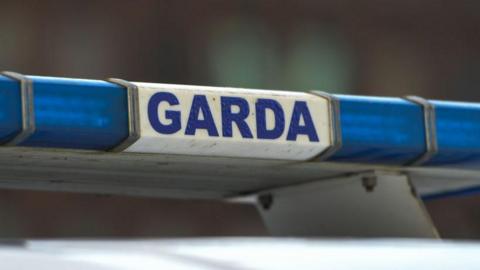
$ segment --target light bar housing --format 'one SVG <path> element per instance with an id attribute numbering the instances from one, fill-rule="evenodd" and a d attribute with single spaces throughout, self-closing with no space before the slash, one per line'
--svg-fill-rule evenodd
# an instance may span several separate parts
<path id="1" fill-rule="evenodd" d="M 429 160 L 425 165 L 438 166 L 447 165 L 459 167 L 475 167 L 480 165 L 480 104 L 474 103 L 462 102 L 440 101 L 435 100 L 431 102 L 436 110 L 436 119 L 437 141 L 439 149 L 438 153 Z"/>
<path id="2" fill-rule="evenodd" d="M 139 96 L 145 95 L 142 88 L 149 88 L 149 92 L 168 91 L 175 95 L 183 91 L 199 95 L 209 92 L 213 99 L 217 98 L 221 99 L 223 95 L 245 97 L 250 107 L 250 113 L 254 113 L 257 99 L 270 98 L 274 101 L 284 99 L 279 104 L 285 111 L 284 133 L 288 131 L 288 125 L 291 121 L 292 109 L 287 107 L 298 101 L 310 106 L 324 106 L 333 100 L 337 102 L 339 112 L 335 119 L 338 123 L 330 123 L 324 118 L 319 118 L 314 114 L 312 120 L 321 122 L 322 128 L 327 127 L 339 129 L 329 133 L 339 135 L 338 145 L 320 148 L 337 149 L 326 161 L 392 165 L 399 166 L 409 165 L 427 152 L 424 112 L 422 106 L 406 99 L 393 97 L 372 97 L 345 95 L 334 95 L 332 100 L 311 94 L 242 89 L 132 83 L 140 89 Z M 117 147 L 132 137 L 132 120 L 139 121 L 138 115 L 132 117 L 132 106 L 137 105 L 140 116 L 145 107 L 142 103 L 132 104 L 131 92 L 124 86 L 106 81 L 32 76 L 27 76 L 33 82 L 33 115 L 35 122 L 34 132 L 17 146 L 109 151 Z M 480 162 L 480 104 L 472 103 L 438 101 L 427 101 L 433 106 L 435 114 L 435 141 L 438 145 L 438 152 L 419 166 L 434 166 L 477 167 Z M 6 144 L 21 132 L 23 119 L 20 81 L 4 76 L 0 76 L 0 144 Z M 299 148 L 283 134 L 283 141 L 267 144 L 274 150 L 281 146 L 285 151 L 278 159 L 289 160 L 288 147 L 292 147 L 297 157 L 290 160 L 316 160 L 313 155 L 321 157 L 322 153 L 313 151 L 311 155 L 301 154 L 298 149 L 305 149 L 305 142 L 300 141 L 304 148 Z M 233 152 L 233 157 L 254 158 L 278 158 L 276 154 L 260 155 L 255 154 L 249 155 L 249 148 L 242 147 L 242 143 L 252 143 L 252 139 L 233 135 L 236 151 L 243 151 L 240 157 Z M 258 120 L 239 119 L 233 110 L 229 112 L 231 119 L 231 130 L 235 133 L 235 125 L 242 121 L 246 121 L 251 129 L 256 145 L 265 145 L 266 139 L 256 137 L 255 123 L 262 123 Z M 212 113 L 217 125 L 225 124 L 219 107 L 211 106 Z M 215 153 L 228 156 L 228 137 L 220 152 L 209 149 L 204 154 Z M 180 105 L 170 104 L 169 111 L 174 114 L 174 110 L 181 110 L 186 115 L 191 109 Z M 194 143 L 198 138 L 201 130 L 184 138 Z M 148 119 L 145 123 L 136 123 L 140 130 L 135 132 L 140 138 Z M 162 136 L 151 141 L 154 145 L 159 142 L 165 143 L 169 136 Z M 263 132 L 272 133 L 271 121 L 267 119 Z M 301 116 L 297 116 L 297 128 L 301 128 L 305 120 Z M 159 110 L 164 110 L 168 104 L 159 102 Z M 312 108 L 316 113 L 329 111 L 325 109 Z M 195 155 L 202 155 L 202 149 L 196 149 Z M 220 133 L 217 137 L 222 137 L 221 126 L 216 126 Z M 188 148 L 183 147 L 183 154 L 188 154 Z M 324 138 L 320 137 L 320 143 L 325 144 Z M 295 139 L 304 136 L 300 133 Z M 159 111 L 159 120 L 163 117 Z M 211 140 L 213 146 L 217 141 Z"/>
<path id="3" fill-rule="evenodd" d="M 120 86 L 100 80 L 88 80 L 29 76 L 33 83 L 33 115 L 35 126 L 34 133 L 18 144 L 19 146 L 101 150 L 107 150 L 117 145 L 128 136 L 128 127 L 127 96 L 125 90 Z M 0 111 L 0 141 L 6 142 L 20 131 L 22 122 L 20 90 L 20 82 L 1 76 L 0 81 L 0 92 L 2 105 Z"/>
<path id="4" fill-rule="evenodd" d="M 0 75 L 0 144 L 4 144 L 8 142 L 13 139 L 16 135 L 20 133 L 22 129 L 22 112 L 20 104 L 21 104 L 20 85 L 18 82 L 12 79 L 5 76 Z"/>
<path id="5" fill-rule="evenodd" d="M 342 147 L 328 160 L 335 161 L 342 161 L 362 163 L 370 163 L 396 165 L 404 165 L 422 155 L 425 151 L 425 139 L 424 124 L 422 108 L 415 104 L 399 98 L 364 97 L 360 96 L 341 95 L 337 95 L 340 105 L 340 118 L 342 138 Z"/>

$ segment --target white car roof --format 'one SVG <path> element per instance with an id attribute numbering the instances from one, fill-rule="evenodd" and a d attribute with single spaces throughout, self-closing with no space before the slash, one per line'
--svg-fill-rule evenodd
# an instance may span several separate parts
<path id="1" fill-rule="evenodd" d="M 1 270 L 36 269 L 56 270 L 61 269 L 103 270 L 110 269 L 127 270 L 134 269 L 299 269 L 458 269 L 478 269 L 480 264 L 480 244 L 472 242 L 455 242 L 436 240 L 399 240 L 395 239 L 375 240 L 316 240 L 281 238 L 223 238 L 219 239 L 186 239 L 119 241 L 112 240 L 104 241 L 85 240 L 35 241 L 25 241 L 0 245 Z"/>

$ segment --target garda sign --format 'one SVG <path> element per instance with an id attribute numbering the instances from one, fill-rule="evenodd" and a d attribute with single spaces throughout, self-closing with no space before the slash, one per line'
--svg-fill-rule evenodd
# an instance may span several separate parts
<path id="1" fill-rule="evenodd" d="M 330 146 L 330 133 L 328 101 L 324 98 L 306 93 L 242 89 L 162 84 L 134 83 L 138 88 L 140 131 L 140 138 L 124 151 L 132 152 L 235 157 L 293 160 L 306 160 L 318 155 Z"/>

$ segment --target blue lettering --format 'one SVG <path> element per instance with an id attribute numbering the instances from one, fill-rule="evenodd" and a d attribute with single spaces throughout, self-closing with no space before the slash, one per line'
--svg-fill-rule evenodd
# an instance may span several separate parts
<path id="1" fill-rule="evenodd" d="M 185 132 L 185 135 L 195 135 L 197 129 L 206 129 L 209 136 L 219 137 L 219 135 L 215 125 L 214 120 L 207 101 L 205 95 L 195 95 L 193 99 L 188 120 L 187 125 Z M 203 116 L 203 120 L 199 119 L 200 111 Z"/>
<path id="2" fill-rule="evenodd" d="M 288 131 L 287 140 L 291 141 L 295 141 L 297 139 L 297 135 L 302 134 L 307 135 L 310 141 L 317 142 L 319 141 L 317 133 L 309 111 L 306 102 L 302 101 L 295 101 L 294 107 L 291 119 L 290 126 Z M 300 121 L 303 117 L 304 125 L 300 125 Z"/>
<path id="3" fill-rule="evenodd" d="M 284 133 L 286 125 L 285 120 L 285 113 L 280 103 L 274 99 L 262 98 L 258 98 L 255 104 L 256 138 L 261 139 L 267 139 L 272 140 L 280 138 Z M 151 97 L 148 103 L 148 117 L 150 124 L 155 131 L 161 134 L 174 134 L 182 129 L 181 116 L 181 111 L 169 109 L 162 110 L 163 117 L 160 117 L 159 110 L 163 103 L 173 106 L 181 104 L 174 94 L 166 92 L 158 92 Z M 252 132 L 246 121 L 250 115 L 250 109 L 249 104 L 246 99 L 239 97 L 220 97 L 222 128 L 222 137 L 233 137 L 233 125 L 235 124 L 243 138 L 253 138 Z M 195 135 L 198 128 L 207 130 L 208 136 L 215 137 L 220 136 L 215 123 L 206 95 L 194 95 L 185 129 L 185 135 Z M 286 138 L 289 141 L 296 141 L 299 135 L 306 135 L 311 142 L 318 142 L 319 138 L 311 115 L 306 101 L 295 101 Z M 273 113 L 273 121 L 267 123 L 267 113 Z"/>
<path id="4" fill-rule="evenodd" d="M 279 102 L 271 99 L 258 99 L 256 103 L 256 120 L 257 134 L 257 138 L 262 139 L 275 139 L 279 138 L 282 134 L 285 127 L 284 112 Z M 268 130 L 266 120 L 266 111 L 267 109 L 271 110 L 274 115 L 274 125 L 273 129 Z"/>
<path id="5" fill-rule="evenodd" d="M 170 105 L 178 105 L 179 103 L 178 99 L 173 94 L 165 92 L 158 92 L 151 97 L 148 103 L 148 115 L 149 121 L 154 130 L 162 134 L 171 134 L 175 133 L 181 129 L 180 111 L 165 110 L 165 118 L 171 120 L 171 124 L 163 124 L 160 120 L 158 114 L 158 110 L 161 103 L 164 102 L 168 103 Z"/>
<path id="6" fill-rule="evenodd" d="M 235 122 L 243 138 L 254 138 L 245 120 L 250 113 L 248 103 L 245 99 L 237 97 L 221 97 L 222 121 L 222 133 L 223 137 L 232 137 L 232 123 Z M 237 106 L 240 110 L 236 113 L 232 112 L 232 106 Z"/>

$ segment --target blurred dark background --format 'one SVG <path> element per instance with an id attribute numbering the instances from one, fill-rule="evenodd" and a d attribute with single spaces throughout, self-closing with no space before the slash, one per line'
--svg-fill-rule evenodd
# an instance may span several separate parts
<path id="1" fill-rule="evenodd" d="M 115 77 L 136 81 L 275 89 L 302 90 L 317 89 L 337 93 L 394 96 L 413 94 L 436 99 L 480 101 L 480 1 L 470 0 L 445 1 L 435 0 L 367 0 L 363 1 L 333 0 L 305 1 L 296 0 L 270 1 L 233 0 L 229 1 L 158 1 L 148 0 L 126 1 L 0 1 L 0 70 L 11 70 L 27 74 L 101 79 Z M 253 208 L 242 205 L 223 204 L 211 201 L 186 201 L 5 190 L 0 192 L 0 236 L 61 237 L 90 236 L 167 236 L 265 234 L 265 230 Z M 480 200 L 475 196 L 427 202 L 427 206 L 443 237 L 460 238 L 480 238 Z"/>

